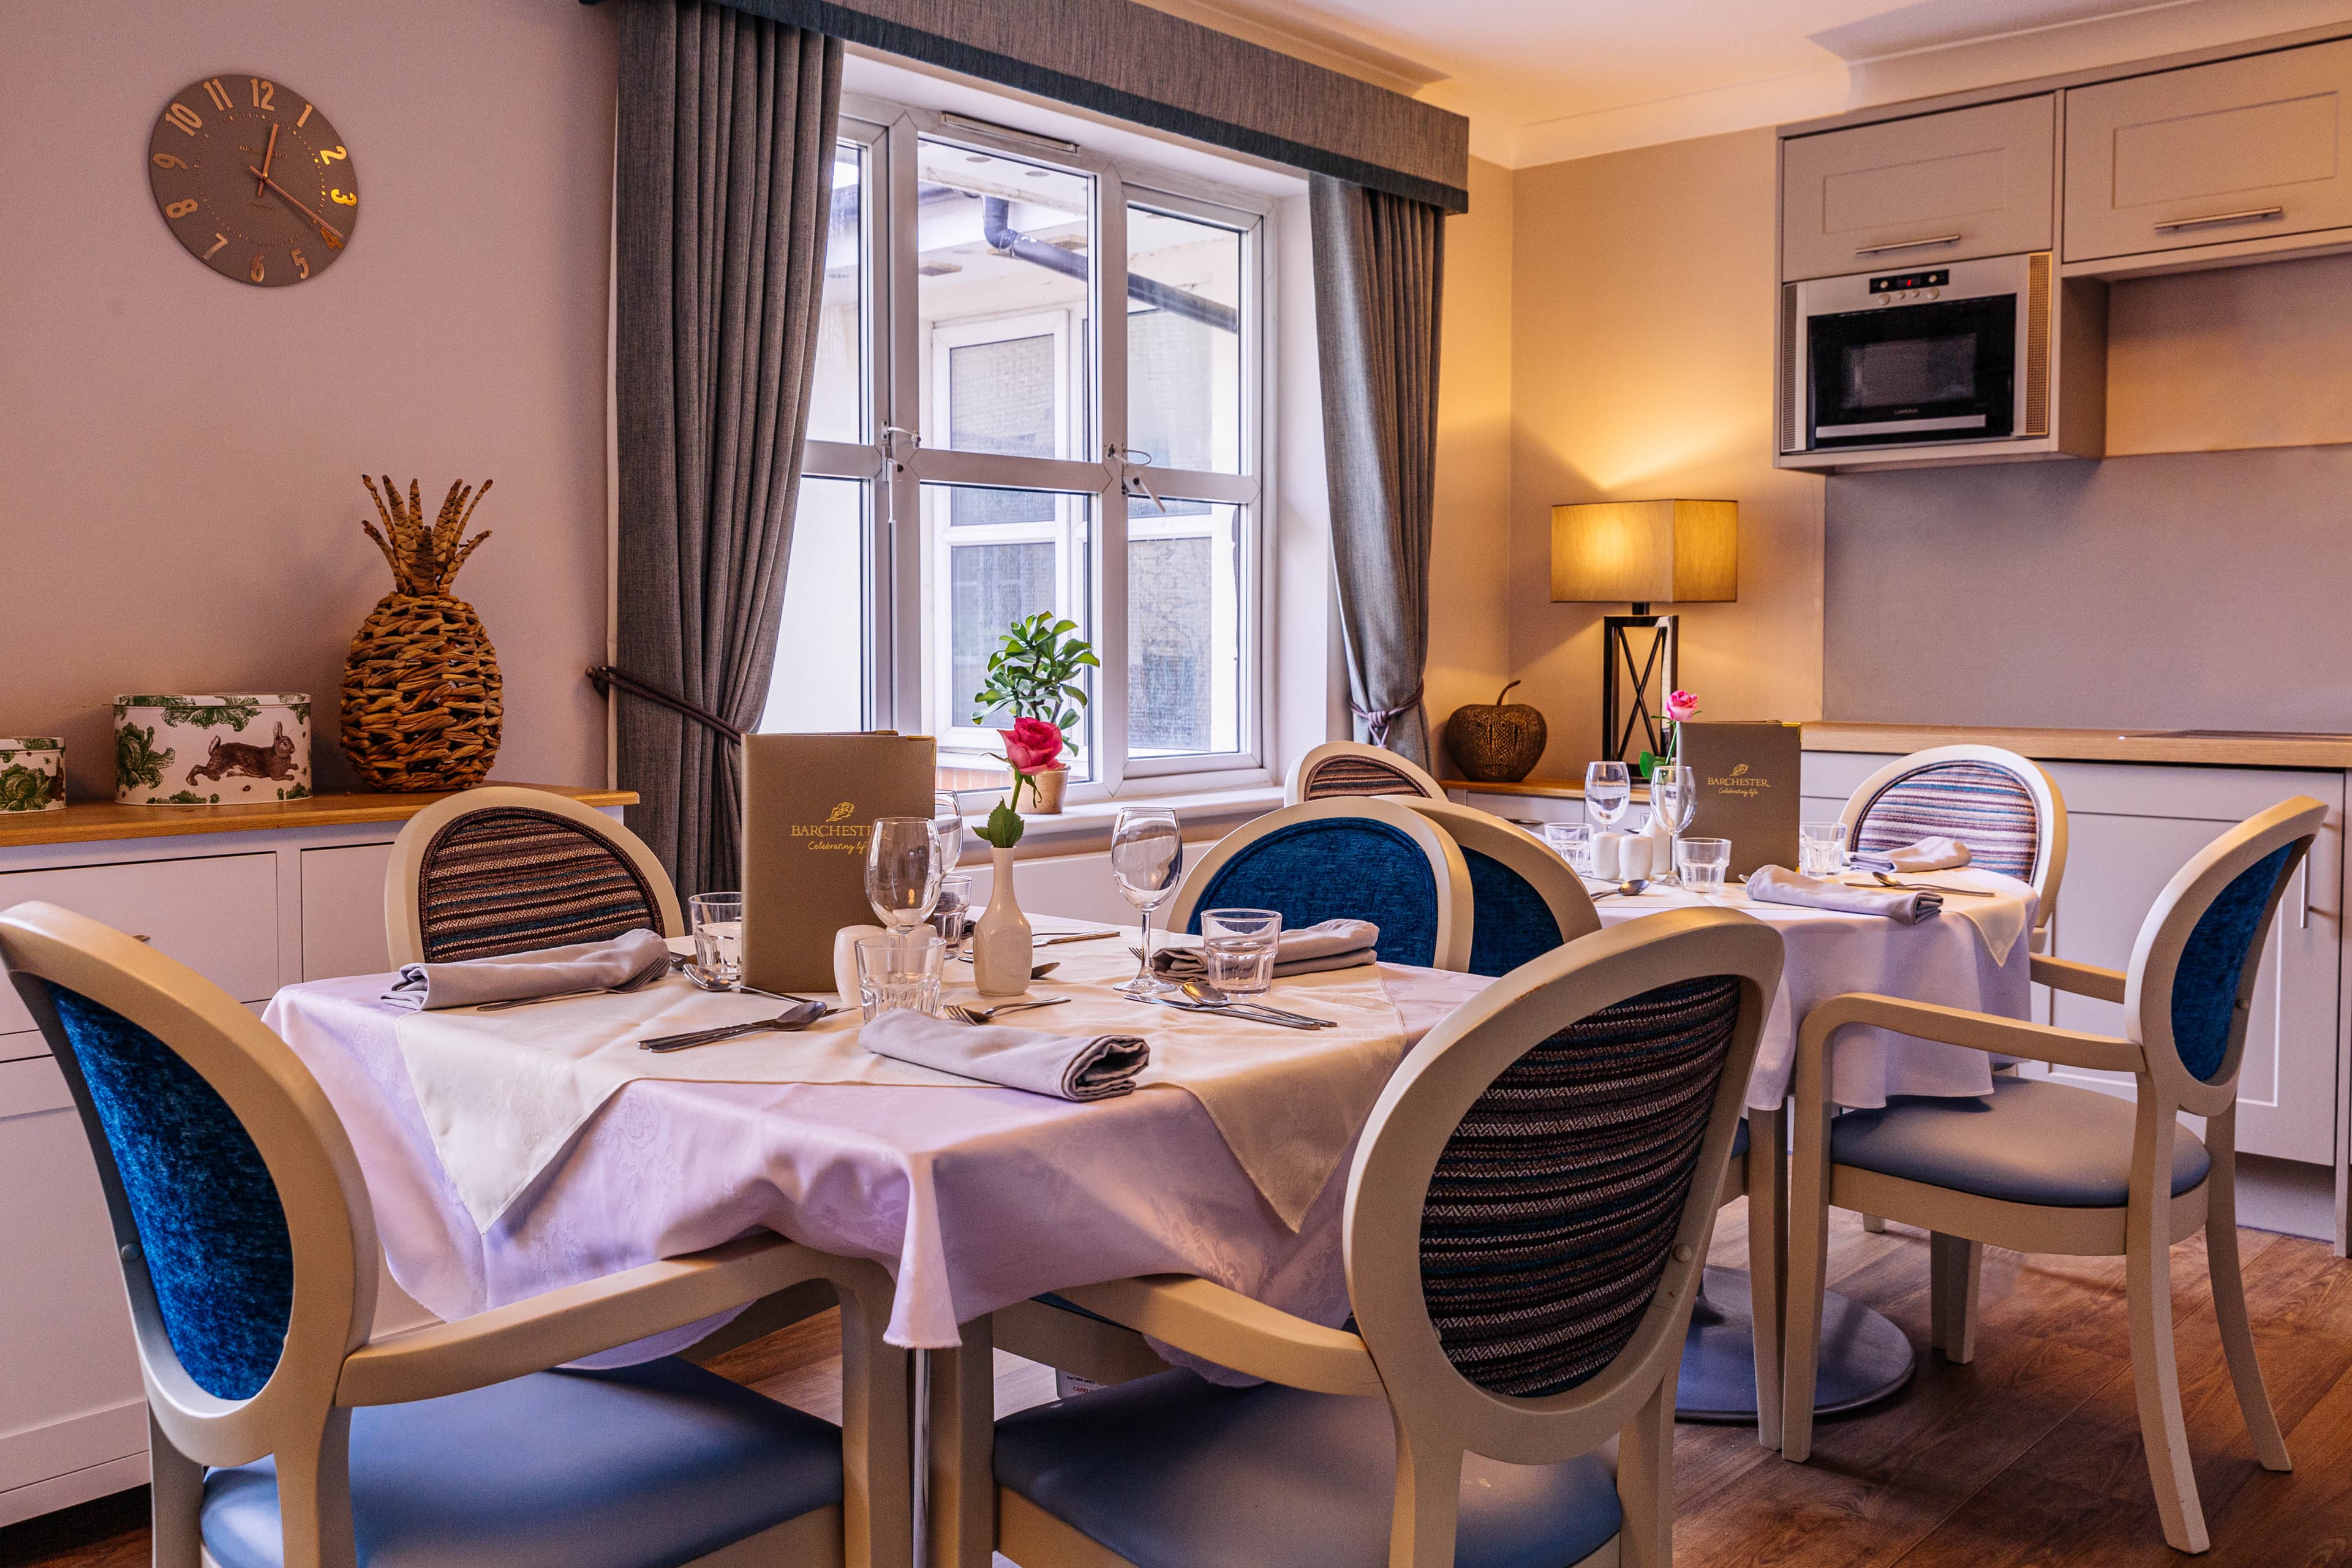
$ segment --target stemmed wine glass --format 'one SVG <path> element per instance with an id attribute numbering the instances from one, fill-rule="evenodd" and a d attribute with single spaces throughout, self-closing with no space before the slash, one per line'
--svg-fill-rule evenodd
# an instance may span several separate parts
<path id="1" fill-rule="evenodd" d="M 1602 829 L 1612 826 L 1624 815 L 1630 804 L 1631 781 L 1627 764 L 1622 762 L 1600 761 L 1588 764 L 1585 784 L 1585 802 L 1587 816 Z"/>
<path id="2" fill-rule="evenodd" d="M 955 793 L 949 791 L 937 791 L 934 795 L 933 822 L 937 832 L 940 869 L 942 876 L 951 873 L 956 869 L 960 858 L 964 826 Z"/>
<path id="3" fill-rule="evenodd" d="M 1674 846 L 1677 846 L 1685 830 L 1691 826 L 1698 804 L 1696 770 L 1689 766 L 1660 763 L 1654 772 L 1650 783 L 1651 807 L 1654 819 L 1666 825 Z M 1674 847 L 1670 846 L 1666 872 L 1657 879 L 1668 885 L 1680 885 Z"/>
<path id="4" fill-rule="evenodd" d="M 869 903 L 897 942 L 902 942 L 929 917 L 938 899 L 942 872 L 938 834 L 931 819 L 919 817 L 881 817 L 874 823 L 870 836 L 864 883 Z"/>
<path id="5" fill-rule="evenodd" d="M 1137 976 L 1114 989 L 1131 997 L 1150 997 L 1175 993 L 1179 989 L 1152 973 L 1150 930 L 1150 913 L 1176 889 L 1184 866 L 1184 850 L 1177 818 L 1170 808 L 1136 806 L 1120 809 L 1115 823 L 1110 855 L 1112 869 L 1122 896 L 1142 913 L 1141 957 Z"/>

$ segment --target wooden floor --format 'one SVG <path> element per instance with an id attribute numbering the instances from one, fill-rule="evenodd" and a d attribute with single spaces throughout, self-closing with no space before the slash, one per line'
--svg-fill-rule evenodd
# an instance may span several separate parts
<path id="1" fill-rule="evenodd" d="M 1747 1428 L 1681 1427 L 1676 1450 L 1678 1568 L 2112 1568 L 2180 1561 L 2162 1542 L 2139 1442 L 2119 1262 L 1991 1253 L 1985 1260 L 1979 1360 L 1962 1368 L 1928 1356 L 1911 1387 L 1882 1410 L 1819 1426 L 1812 1460 L 1794 1467 L 1759 1447 Z M 2252 1313 L 2273 1398 L 2297 1466 L 2293 1475 L 2269 1475 L 2255 1464 L 2222 1363 L 2199 1241 L 2173 1250 L 2174 1302 L 2187 1422 L 2214 1546 L 2205 1563 L 2280 1568 L 2352 1568 L 2352 1267 L 2320 1244 L 2248 1230 L 2243 1238 Z M 142 1490 L 0 1531 L 0 1568 L 125 1568 L 148 1562 Z M 1927 1238 L 1897 1226 L 1874 1237 L 1843 1214 L 1833 1230 L 1832 1273 L 1838 1289 L 1891 1316 L 1921 1346 L 1927 1333 Z M 829 1315 L 729 1353 L 718 1369 L 773 1395 L 827 1415 L 837 1414 L 835 1333 Z M 998 1405 L 1009 1410 L 1052 1396 L 1050 1373 L 1000 1353 Z M 1715 1260 L 1737 1266 L 1745 1257 L 1739 1207 L 1724 1213 Z"/>

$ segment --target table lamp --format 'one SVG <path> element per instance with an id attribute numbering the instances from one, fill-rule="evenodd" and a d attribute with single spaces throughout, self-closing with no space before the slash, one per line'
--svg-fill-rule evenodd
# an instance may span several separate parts
<path id="1" fill-rule="evenodd" d="M 1737 502 L 1729 500 L 1658 500 L 1554 505 L 1552 510 L 1551 598 L 1554 603 L 1626 603 L 1631 613 L 1603 618 L 1601 759 L 1628 761 L 1635 741 L 1654 753 L 1665 752 L 1657 721 L 1666 694 L 1677 687 L 1678 616 L 1652 615 L 1653 603 L 1726 602 L 1737 600 Z M 1631 689 L 1620 698 L 1628 677 Z"/>

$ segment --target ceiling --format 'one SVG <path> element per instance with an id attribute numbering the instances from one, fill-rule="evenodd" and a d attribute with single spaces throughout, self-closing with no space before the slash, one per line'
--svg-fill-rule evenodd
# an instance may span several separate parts
<path id="1" fill-rule="evenodd" d="M 1850 108 L 2203 47 L 2345 18 L 2352 0 L 1143 0 L 1155 6 L 1371 79 L 1470 117 L 1475 153 L 1512 167 L 1837 111 Z"/>

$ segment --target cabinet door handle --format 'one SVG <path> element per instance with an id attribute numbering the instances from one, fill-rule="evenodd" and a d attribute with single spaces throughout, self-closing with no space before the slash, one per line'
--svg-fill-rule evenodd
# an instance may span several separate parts
<path id="1" fill-rule="evenodd" d="M 2308 930 L 2310 925 L 2311 901 L 2310 892 L 2311 883 L 2310 858 L 2306 852 L 2301 866 L 2302 891 L 2300 920 L 2300 929 Z"/>
<path id="2" fill-rule="evenodd" d="M 2156 232 L 2164 233 L 2208 226 L 2271 220 L 2283 217 L 2285 210 L 2282 205 L 2156 223 L 2153 226 Z"/>
<path id="3" fill-rule="evenodd" d="M 1963 237 L 1957 233 L 1944 236 L 1927 237 L 1856 248 L 1854 254 L 1859 258 L 1896 251 L 1958 243 Z"/>

